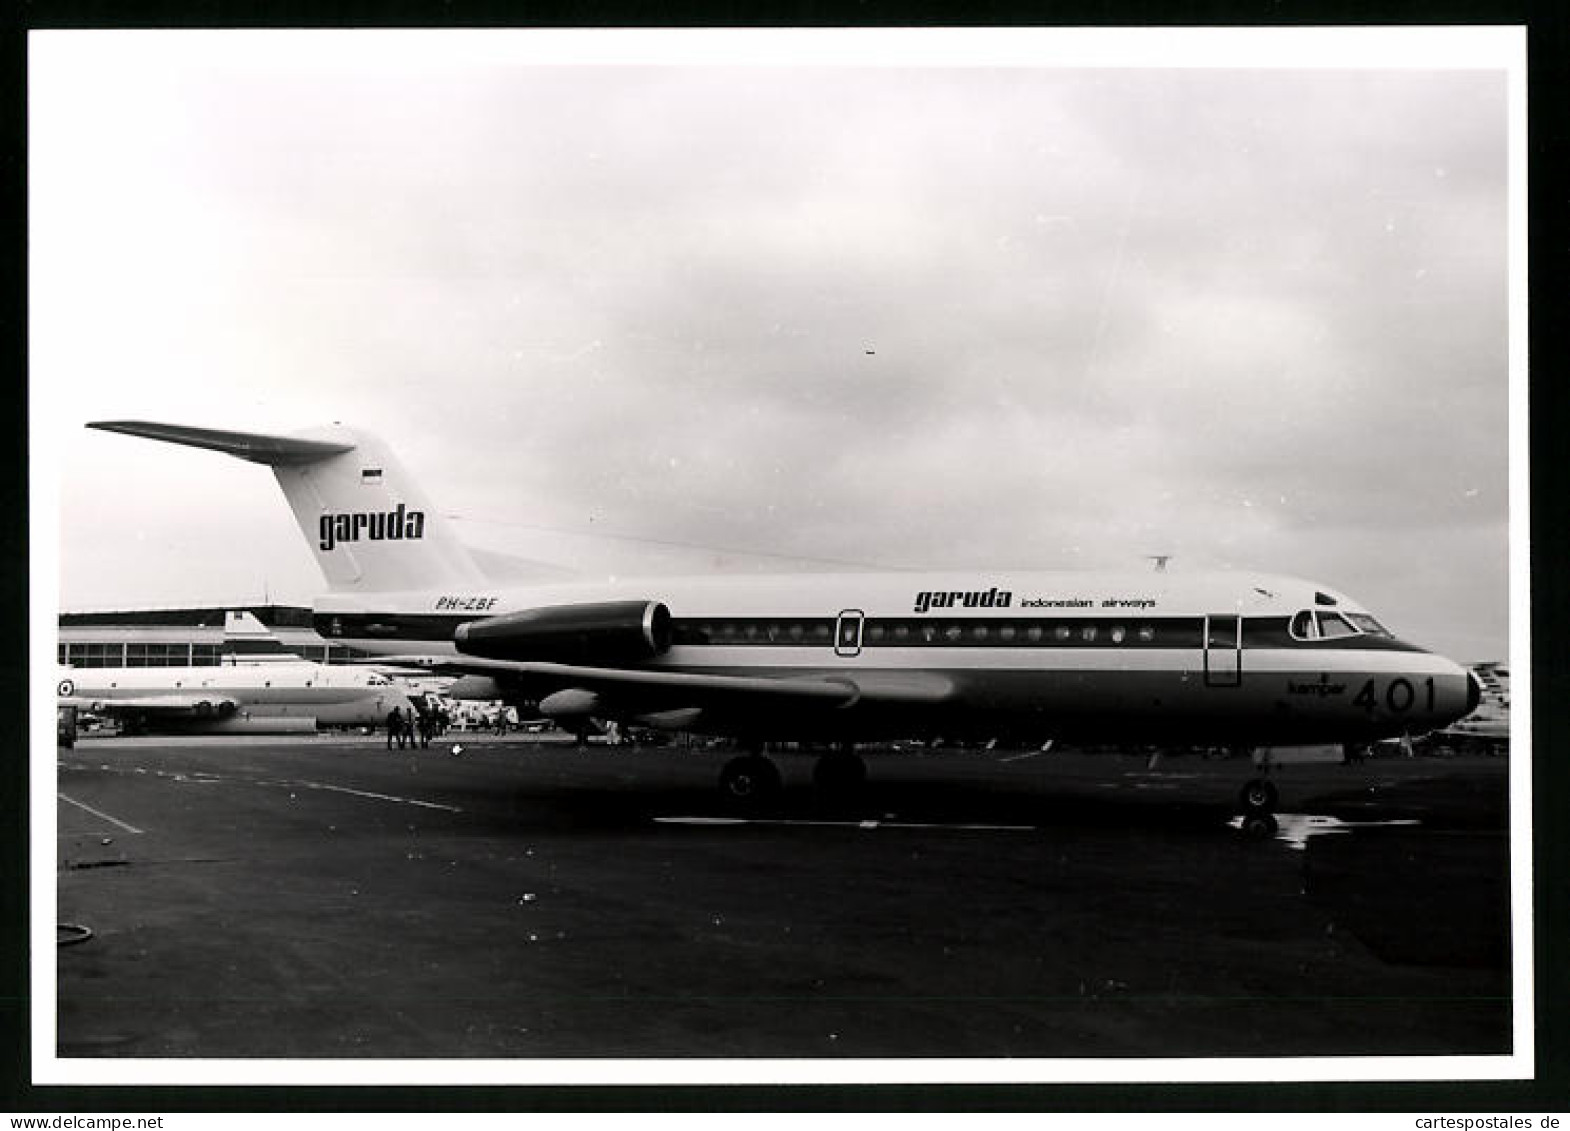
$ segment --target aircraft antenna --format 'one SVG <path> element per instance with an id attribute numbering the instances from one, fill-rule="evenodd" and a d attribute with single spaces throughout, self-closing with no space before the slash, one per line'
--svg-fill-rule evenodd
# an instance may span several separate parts
<path id="1" fill-rule="evenodd" d="M 1167 565 L 1174 555 L 1168 554 L 1158 554 L 1154 555 L 1146 555 L 1147 559 L 1153 561 L 1154 571 L 1158 573 L 1165 573 Z"/>

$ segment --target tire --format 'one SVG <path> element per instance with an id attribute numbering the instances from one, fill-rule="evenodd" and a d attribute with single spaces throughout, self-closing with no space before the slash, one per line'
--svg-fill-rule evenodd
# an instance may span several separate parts
<path id="1" fill-rule="evenodd" d="M 824 793 L 843 796 L 857 793 L 865 786 L 867 775 L 866 765 L 861 758 L 853 754 L 829 754 L 818 758 L 813 770 L 813 782 L 815 787 Z"/>
<path id="2" fill-rule="evenodd" d="M 1245 815 L 1242 820 L 1241 830 L 1246 839 L 1253 840 L 1265 840 L 1274 837 L 1279 830 L 1279 824 L 1275 817 L 1269 813 L 1256 811 Z"/>
<path id="3" fill-rule="evenodd" d="M 778 768 L 767 758 L 755 754 L 734 758 L 725 765 L 719 779 L 719 788 L 726 801 L 737 806 L 756 807 L 771 800 L 781 791 L 782 783 Z"/>
<path id="4" fill-rule="evenodd" d="M 1278 800 L 1278 792 L 1272 782 L 1262 778 L 1257 778 L 1249 781 L 1243 786 L 1239 796 L 1241 804 L 1246 813 L 1256 813 L 1267 814 L 1275 810 Z"/>

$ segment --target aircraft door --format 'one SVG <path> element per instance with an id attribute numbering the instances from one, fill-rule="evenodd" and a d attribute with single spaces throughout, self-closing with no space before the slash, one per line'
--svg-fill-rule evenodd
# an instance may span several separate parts
<path id="1" fill-rule="evenodd" d="M 1212 687 L 1235 687 L 1241 684 L 1241 617 L 1234 615 L 1214 615 L 1205 617 L 1204 644 L 1205 684 Z"/>
<path id="2" fill-rule="evenodd" d="M 844 610 L 838 616 L 835 634 L 835 650 L 837 655 L 847 657 L 860 655 L 864 613 L 860 610 Z"/>

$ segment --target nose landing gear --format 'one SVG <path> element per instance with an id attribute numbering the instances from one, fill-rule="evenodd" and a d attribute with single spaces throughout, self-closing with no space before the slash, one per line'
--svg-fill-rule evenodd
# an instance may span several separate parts
<path id="1" fill-rule="evenodd" d="M 1245 836 L 1251 839 L 1266 839 L 1274 836 L 1279 829 L 1279 823 L 1274 815 L 1279 799 L 1278 789 L 1268 777 L 1272 767 L 1268 750 L 1262 753 L 1258 760 L 1260 775 L 1247 781 L 1240 790 L 1239 801 L 1242 809 L 1241 828 Z"/>
<path id="2" fill-rule="evenodd" d="M 1252 840 L 1264 840 L 1274 837 L 1279 830 L 1279 822 L 1272 812 L 1260 810 L 1245 812 L 1240 819 L 1240 829 L 1245 837 Z"/>
<path id="3" fill-rule="evenodd" d="M 1250 778 L 1237 793 L 1237 801 L 1243 812 L 1242 823 L 1243 835 L 1252 840 L 1264 840 L 1274 836 L 1281 828 L 1280 822 L 1276 822 L 1275 808 L 1281 796 L 1270 777 L 1270 749 L 1263 749 L 1254 760 L 1259 769 L 1259 778 Z"/>
<path id="4" fill-rule="evenodd" d="M 1249 780 L 1242 788 L 1238 797 L 1245 812 L 1272 812 L 1278 805 L 1278 791 L 1272 782 L 1262 777 Z"/>

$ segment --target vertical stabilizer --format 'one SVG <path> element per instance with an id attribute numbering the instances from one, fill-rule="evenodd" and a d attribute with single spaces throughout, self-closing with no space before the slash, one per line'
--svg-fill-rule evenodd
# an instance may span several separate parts
<path id="1" fill-rule="evenodd" d="M 484 578 L 467 550 L 457 539 L 452 528 L 377 437 L 336 426 L 296 435 L 280 436 L 215 430 L 141 421 L 92 422 L 88 427 L 217 451 L 270 466 L 331 590 L 377 592 L 479 584 Z"/>
<path id="2" fill-rule="evenodd" d="M 228 664 L 279 662 L 299 662 L 304 659 L 300 654 L 289 651 L 267 627 L 250 611 L 230 611 L 225 614 L 223 645 L 223 661 Z"/>

